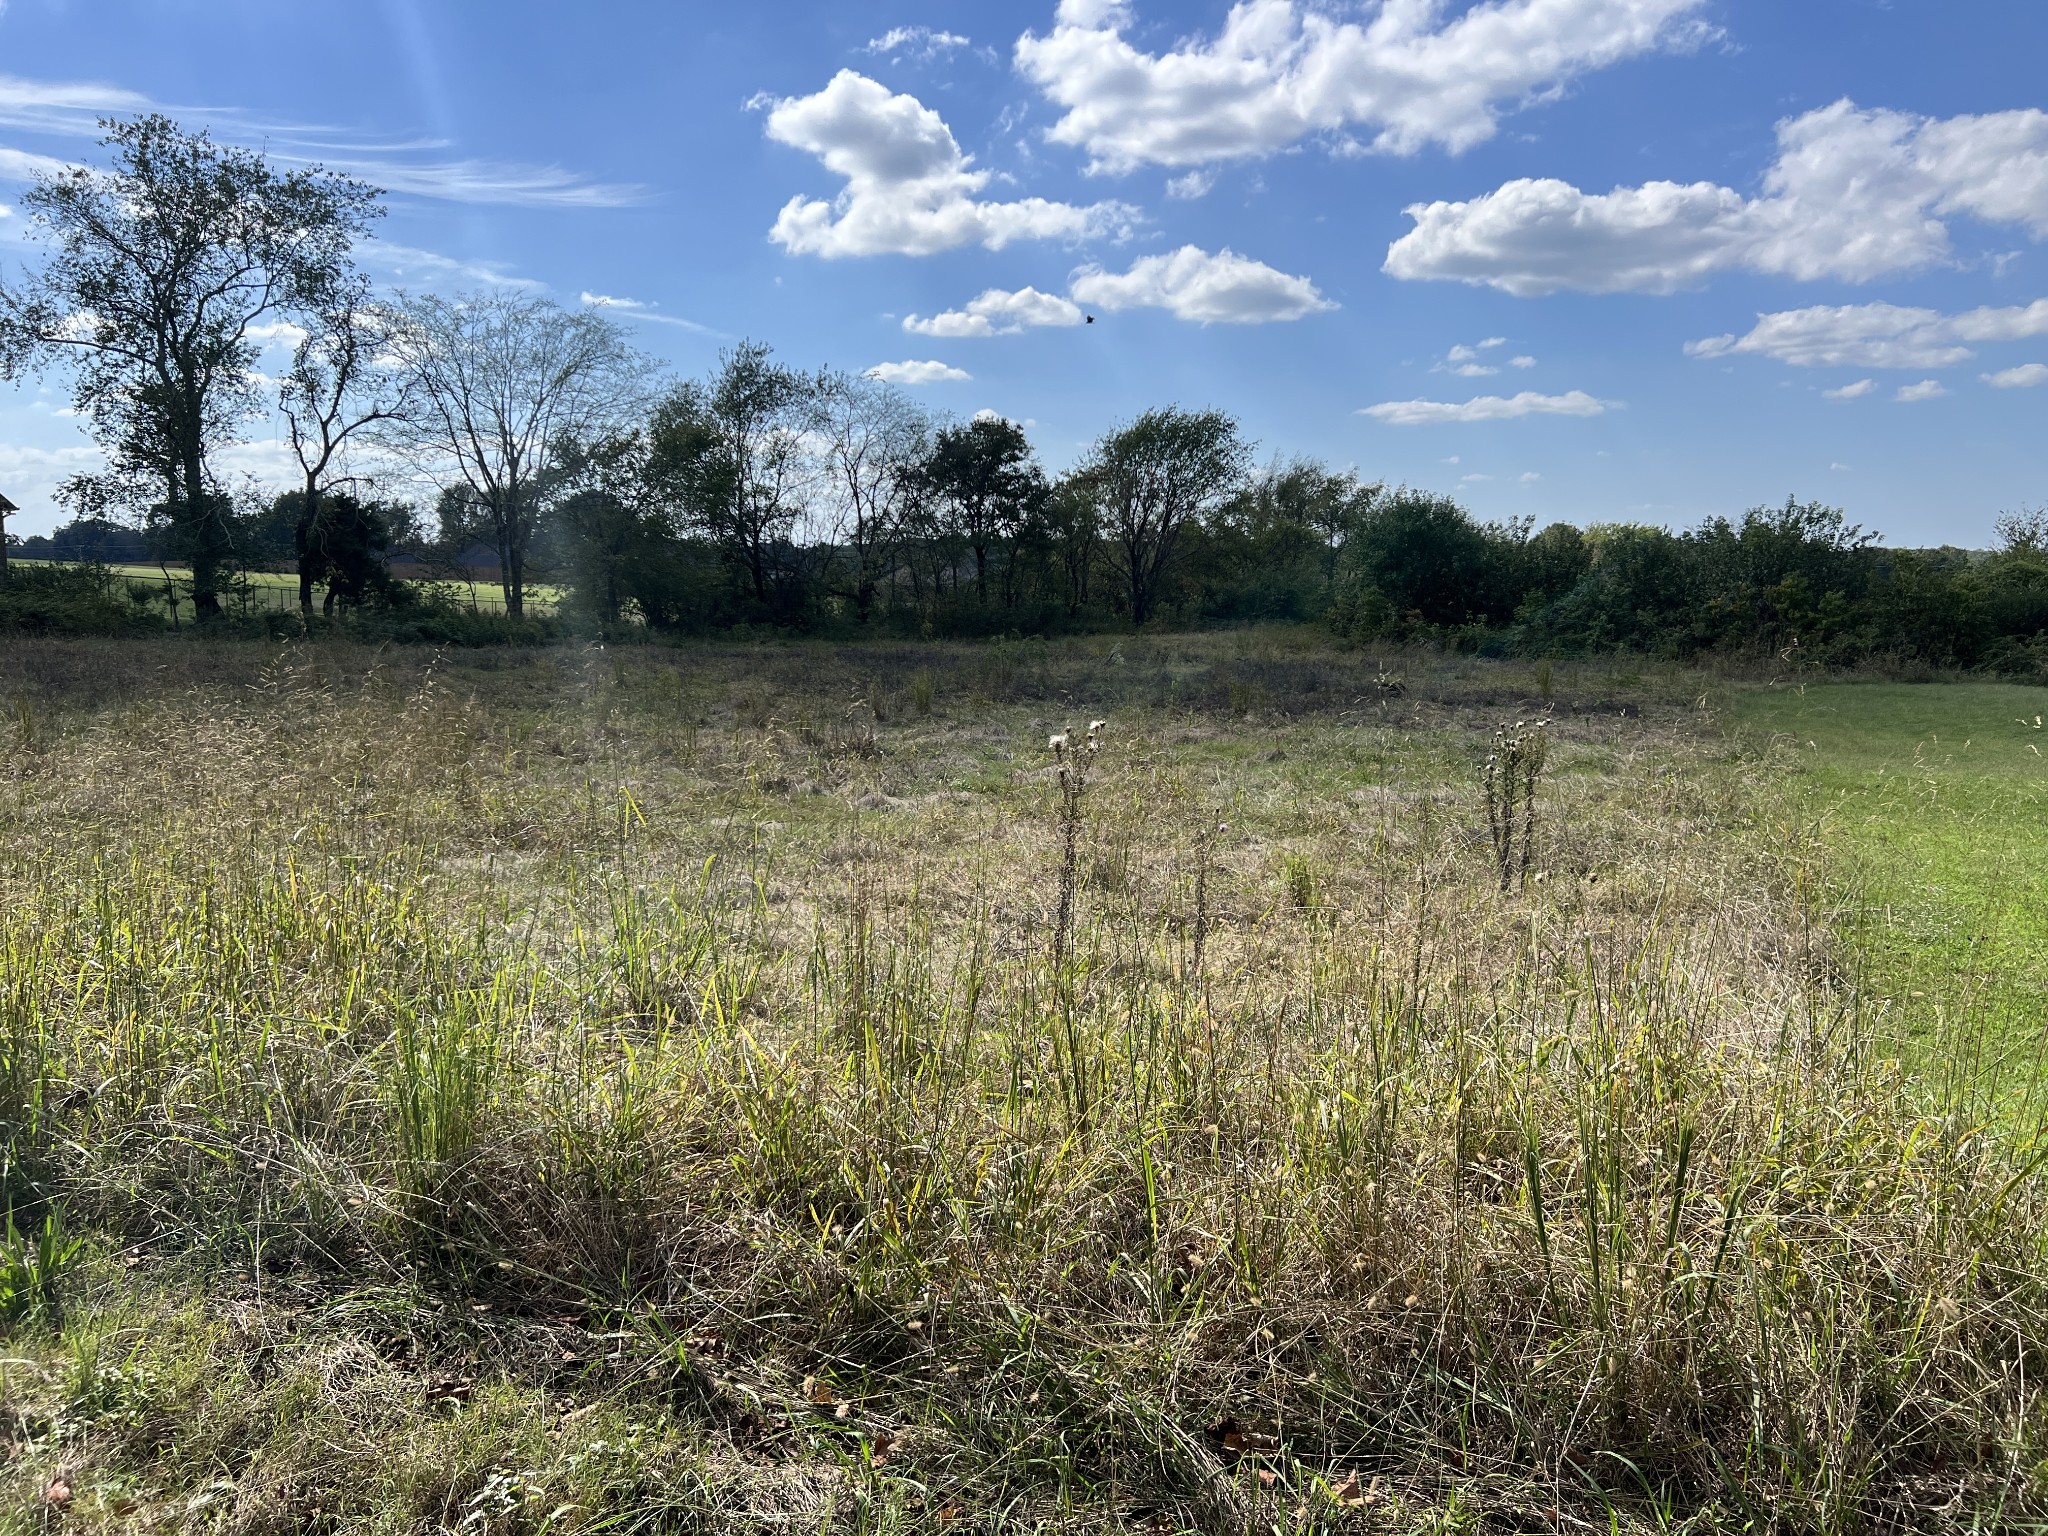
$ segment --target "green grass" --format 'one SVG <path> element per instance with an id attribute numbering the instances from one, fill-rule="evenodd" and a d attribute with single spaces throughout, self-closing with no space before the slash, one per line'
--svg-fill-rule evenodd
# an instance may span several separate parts
<path id="1" fill-rule="evenodd" d="M 1905 1077 L 1829 961 L 1824 846 L 1782 795 L 1775 759 L 1730 751 L 1697 704 L 1707 681 L 1664 668 L 1553 677 L 1555 734 L 1528 890 L 1498 894 L 1476 772 L 1496 725 L 1540 713 L 1531 669 L 1401 656 L 1404 694 L 1376 690 L 1380 659 L 1257 634 L 995 646 L 806 644 L 450 653 L 318 643 L 21 640 L 0 656 L 0 1187 L 16 1227 L 0 1265 L 20 1301 L 0 1330 L 0 1534 L 157 1531 L 232 1536 L 1070 1533 L 1993 1532 L 2048 1518 L 2048 1179 L 2031 1126 L 1982 1132 L 1963 1081 L 1945 1096 Z M 1047 735 L 1109 720 L 1076 827 L 1072 945 L 1051 942 L 1065 853 Z"/>
<path id="2" fill-rule="evenodd" d="M 1738 694 L 1737 718 L 1751 742 L 1772 744 L 1839 857 L 1837 876 L 1865 989 L 1919 1054 L 1975 1035 L 2024 1082 L 2034 1077 L 2037 1053 L 2048 1043 L 2048 728 L 2048 689 L 1977 683 L 1922 685 L 1846 683 Z"/>
<path id="3" fill-rule="evenodd" d="M 255 611 L 285 612 L 297 606 L 298 575 L 291 571 L 252 570 L 241 574 L 249 588 L 249 601 Z M 485 613 L 504 613 L 506 604 L 501 590 L 494 580 L 470 581 L 419 581 L 418 586 L 436 591 L 457 604 Z M 165 581 L 165 566 L 119 562 L 105 567 L 109 575 L 160 589 Z M 528 585 L 527 596 L 528 611 L 537 616 L 556 613 L 567 592 L 559 585 L 540 583 Z M 167 568 L 189 618 L 189 575 L 185 566 L 173 564 Z M 39 565 L 51 562 L 18 560 L 21 565 Z M 168 611 L 161 599 L 156 606 Z"/>

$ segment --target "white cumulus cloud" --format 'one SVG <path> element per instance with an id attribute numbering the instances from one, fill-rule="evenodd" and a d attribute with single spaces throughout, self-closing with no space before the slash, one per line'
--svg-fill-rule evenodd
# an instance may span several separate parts
<path id="1" fill-rule="evenodd" d="M 1094 266 L 1077 271 L 1071 285 L 1072 297 L 1083 305 L 1110 311 L 1144 307 L 1165 309 L 1182 319 L 1204 323 L 1249 324 L 1296 320 L 1317 311 L 1335 308 L 1308 278 L 1288 274 L 1227 249 L 1212 254 L 1190 244 L 1172 253 L 1139 258 L 1126 273 L 1111 273 Z"/>
<path id="2" fill-rule="evenodd" d="M 1186 166 L 1271 154 L 1309 136 L 1324 136 L 1336 147 L 1407 155 L 1433 143 L 1458 152 L 1494 136 L 1501 113 L 1555 91 L 1577 76 L 1661 48 L 1697 42 L 1707 31 L 1693 19 L 1704 0 L 1484 0 L 1447 19 L 1442 0 L 1388 0 L 1357 21 L 1340 19 L 1335 9 L 1294 0 L 1239 0 L 1214 37 L 1183 40 L 1164 53 L 1148 53 L 1125 38 L 1132 7 L 1107 0 L 1062 0 L 1050 32 L 1020 37 L 1015 54 L 1018 69 L 1063 111 L 1049 137 L 1086 150 L 1096 169 L 1122 173 L 1143 164 Z"/>
<path id="3" fill-rule="evenodd" d="M 1973 357 L 1973 344 L 2021 340 L 2048 335 L 2048 299 L 2024 306 L 1984 307 L 1952 316 L 1927 308 L 1878 303 L 1844 306 L 1819 306 L 1760 315 L 1751 331 L 1742 337 L 1727 335 L 1687 344 L 1687 355 L 1709 358 L 1737 355 L 1762 355 L 1796 366 L 1920 369 L 1951 367 Z"/>
<path id="4" fill-rule="evenodd" d="M 1084 321 L 1083 311 L 1071 300 L 1027 286 L 1014 292 L 990 288 L 961 308 L 926 317 L 908 315 L 901 324 L 910 333 L 946 338 L 972 338 L 1014 334 L 1028 328 L 1076 326 Z"/>
<path id="5" fill-rule="evenodd" d="M 1576 389 L 1563 395 L 1547 395 L 1526 391 L 1511 397 L 1484 396 L 1460 403 L 1419 400 L 1388 402 L 1364 408 L 1358 413 L 1397 426 L 1487 422 L 1537 415 L 1592 417 L 1603 415 L 1613 405 Z"/>
<path id="6" fill-rule="evenodd" d="M 1019 239 L 1079 239 L 1123 233 L 1135 219 L 1133 211 L 1112 202 L 1083 207 L 1034 197 L 1006 203 L 979 199 L 993 173 L 974 169 L 941 116 L 908 94 L 897 94 L 855 71 L 843 70 L 818 94 L 773 102 L 766 128 L 772 139 L 814 155 L 846 184 L 832 202 L 796 196 L 780 211 L 770 237 L 792 253 L 834 257 L 886 254 L 928 255 L 970 244 L 997 250 Z"/>
<path id="7" fill-rule="evenodd" d="M 1719 184 L 1659 181 L 1593 194 L 1556 179 L 1518 179 L 1470 201 L 1415 204 L 1406 210 L 1416 226 L 1390 247 L 1384 270 L 1398 278 L 1459 280 L 1529 297 L 1563 290 L 1668 292 L 1697 284 L 1717 272 L 1740 269 L 1808 280 L 1830 277 L 1855 281 L 1931 266 L 1951 258 L 1950 221 L 1959 216 L 2025 228 L 2037 238 L 2048 237 L 2048 113 L 2033 109 L 1941 119 L 1863 108 L 1845 100 L 1778 124 L 1778 155 L 1755 198 Z"/>
<path id="8" fill-rule="evenodd" d="M 1899 403 L 1913 403 L 1945 397 L 1950 392 L 1937 380 L 1929 379 L 1910 385 L 1902 386 L 1895 395 L 1895 401 Z"/>
<path id="9" fill-rule="evenodd" d="M 1865 397 L 1874 392 L 1877 386 L 1874 379 L 1865 378 L 1836 388 L 1822 391 L 1823 397 L 1832 400 L 1851 400 Z"/>
<path id="10" fill-rule="evenodd" d="M 2048 383 L 2048 364 L 2036 363 L 2025 364 L 1983 375 L 1983 380 L 1994 388 L 2005 389 L 2037 387 Z"/>
<path id="11" fill-rule="evenodd" d="M 885 362 L 866 370 L 868 376 L 883 382 L 897 385 L 914 386 L 950 382 L 969 382 L 973 376 L 966 371 L 935 360 Z"/>

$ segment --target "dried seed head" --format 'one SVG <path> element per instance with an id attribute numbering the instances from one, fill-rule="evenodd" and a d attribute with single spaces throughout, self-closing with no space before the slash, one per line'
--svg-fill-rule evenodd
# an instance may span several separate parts
<path id="1" fill-rule="evenodd" d="M 1065 750 L 1069 744 L 1069 737 L 1067 732 L 1061 732 L 1050 737 L 1048 743 L 1048 750 L 1057 754 Z"/>
<path id="2" fill-rule="evenodd" d="M 1105 730 L 1107 724 L 1106 720 L 1097 719 L 1090 722 L 1087 730 L 1090 735 L 1098 734 Z"/>

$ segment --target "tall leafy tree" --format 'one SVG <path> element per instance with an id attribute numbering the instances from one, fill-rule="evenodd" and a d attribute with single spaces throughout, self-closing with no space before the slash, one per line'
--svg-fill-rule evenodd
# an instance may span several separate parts
<path id="1" fill-rule="evenodd" d="M 111 165 L 41 176 L 22 200 L 49 258 L 21 284 L 0 285 L 0 378 L 57 364 L 71 368 L 74 402 L 108 457 L 108 471 L 73 487 L 70 499 L 81 509 L 157 507 L 191 568 L 196 612 L 213 617 L 231 554 L 232 508 L 213 471 L 212 458 L 256 408 L 257 328 L 272 317 L 317 311 L 351 280 L 350 250 L 377 214 L 375 189 L 317 168 L 278 170 L 256 152 L 219 144 L 160 115 L 103 123 Z"/>
<path id="2" fill-rule="evenodd" d="M 927 477 L 941 515 L 941 530 L 957 540 L 973 555 L 977 597 L 985 607 L 989 599 L 988 571 L 990 551 L 1014 542 L 1035 502 L 1045 494 L 1047 485 L 1022 427 L 1005 419 L 983 415 L 964 425 L 947 427 L 938 433 L 929 459 Z"/>
<path id="3" fill-rule="evenodd" d="M 676 432 L 681 433 L 683 416 L 691 423 L 698 466 L 694 521 L 743 581 L 756 606 L 771 606 L 781 560 L 807 510 L 810 463 L 810 431 L 816 412 L 816 381 L 775 361 L 767 345 L 745 342 L 721 355 L 719 368 L 707 386 L 677 401 Z"/>
<path id="4" fill-rule="evenodd" d="M 639 406 L 648 367 L 616 322 L 587 310 L 567 311 L 553 300 L 508 293 L 479 293 L 451 299 L 426 294 L 400 300 L 391 346 L 408 403 L 389 438 L 428 466 L 454 474 L 489 522 L 507 614 L 516 619 L 526 614 L 527 562 L 566 456 L 579 444 L 601 441 L 629 421 Z"/>
<path id="5" fill-rule="evenodd" d="M 1189 526 L 1221 509 L 1245 481 L 1251 453 L 1234 419 L 1220 411 L 1192 411 L 1169 407 L 1148 411 L 1129 424 L 1111 431 L 1099 441 L 1083 471 L 1101 506 L 1111 563 L 1123 581 L 1133 623 L 1142 625 L 1155 616 L 1164 581 Z"/>

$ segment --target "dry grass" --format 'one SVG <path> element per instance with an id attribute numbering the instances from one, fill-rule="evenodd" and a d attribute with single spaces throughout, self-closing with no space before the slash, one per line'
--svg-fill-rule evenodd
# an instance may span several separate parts
<path id="1" fill-rule="evenodd" d="M 1697 677 L 1559 669 L 1527 893 L 1499 896 L 1477 773 L 1494 726 L 1539 709 L 1531 669 L 1336 655 L 1259 636 L 1195 641 L 461 656 L 50 641 L 0 656 L 0 697 L 19 700 L 0 750 L 0 1096 L 9 1198 L 26 1229 L 56 1210 L 89 1247 L 11 1326 L 2 1530 L 376 1531 L 1990 1530 L 2041 1515 L 2044 1179 L 2031 1140 L 1902 1081 L 1837 983 L 1809 839 L 1757 763 L 1719 746 Z M 1082 811 L 1074 944 L 1054 959 L 1062 841 L 1049 731 L 1111 721 Z"/>

